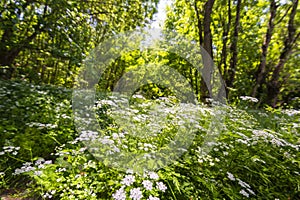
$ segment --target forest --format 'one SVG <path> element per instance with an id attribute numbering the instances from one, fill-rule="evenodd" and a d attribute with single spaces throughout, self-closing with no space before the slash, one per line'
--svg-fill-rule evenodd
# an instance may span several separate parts
<path id="1" fill-rule="evenodd" d="M 300 199 L 300 8 L 298 0 L 45 0 L 1 0 L 0 8 L 0 199 L 81 199 L 148 200 L 171 199 L 175 200 L 220 199 Z"/>

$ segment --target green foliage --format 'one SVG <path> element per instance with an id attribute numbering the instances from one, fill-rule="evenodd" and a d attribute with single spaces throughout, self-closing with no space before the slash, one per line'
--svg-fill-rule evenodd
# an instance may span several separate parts
<path id="1" fill-rule="evenodd" d="M 197 112 L 192 112 L 193 108 L 175 111 L 177 102 L 166 98 L 154 100 L 145 99 L 138 95 L 130 101 L 130 106 L 124 114 L 118 115 L 118 111 L 113 109 L 113 100 L 99 100 L 95 107 L 99 116 L 98 121 L 102 124 L 100 133 L 105 137 L 107 144 L 118 144 L 118 139 L 132 151 L 147 153 L 165 146 L 173 136 L 181 125 L 175 120 L 184 120 L 180 114 L 184 113 L 188 120 L 196 116 L 194 123 L 198 124 L 195 137 L 191 146 L 179 159 L 155 172 L 133 173 L 136 169 L 129 169 L 126 173 L 108 165 L 94 153 L 86 145 L 83 133 L 74 135 L 74 130 L 70 105 L 70 94 L 68 90 L 46 86 L 33 86 L 29 84 L 1 81 L 1 104 L 1 131 L 5 139 L 1 141 L 0 185 L 3 190 L 25 177 L 31 181 L 31 191 L 46 199 L 117 199 L 118 194 L 127 196 L 130 200 L 131 190 L 146 197 L 157 197 L 161 199 L 241 199 L 245 198 L 256 199 L 296 199 L 300 198 L 300 192 L 298 187 L 300 178 L 299 170 L 300 166 L 299 156 L 300 113 L 295 110 L 279 110 L 268 107 L 264 110 L 252 110 L 256 100 L 249 97 L 241 97 L 237 106 L 221 106 L 217 111 L 223 113 L 222 131 L 215 141 L 205 143 L 205 138 L 209 136 L 209 126 L 213 116 L 217 114 L 211 107 L 198 105 Z M 157 121 L 158 125 L 162 130 L 155 129 L 149 109 L 158 108 L 164 114 L 168 116 L 164 122 L 168 126 L 163 126 Z M 154 133 L 161 134 L 142 137 L 147 128 Z M 127 129 L 134 124 L 135 129 L 132 133 L 122 134 Z M 122 115 L 127 119 L 121 124 L 116 123 Z M 156 158 L 146 164 L 160 165 Z M 102 145 L 103 154 L 111 146 Z M 122 151 L 123 146 L 116 146 Z M 205 149 L 212 150 L 205 154 Z M 168 114 L 167 109 L 173 111 Z M 118 150 L 114 155 L 118 157 Z"/>
<path id="2" fill-rule="evenodd" d="M 0 61 L 0 72 L 1 78 L 9 79 L 14 78 L 29 80 L 35 83 L 44 83 L 68 86 L 72 86 L 74 80 L 82 61 L 92 48 L 93 48 L 103 41 L 109 35 L 134 29 L 138 26 L 142 27 L 151 20 L 152 16 L 156 11 L 157 0 L 153 1 L 144 0 L 124 1 L 107 0 L 103 1 L 86 1 L 62 0 L 38 1 L 11 0 L 7 1 L 1 1 L 0 6 L 1 21 L 0 26 L 0 38 L 1 42 L 0 49 L 1 56 Z"/>
<path id="3" fill-rule="evenodd" d="M 258 0 L 260 1 L 242 1 L 241 14 L 237 47 L 238 54 L 237 67 L 235 70 L 234 84 L 232 88 L 227 88 L 229 92 L 229 101 L 232 102 L 240 96 L 247 95 L 252 95 L 252 90 L 257 78 L 257 72 L 262 58 L 262 45 L 266 39 L 266 35 L 270 13 L 270 1 Z M 232 1 L 218 0 L 214 2 L 210 25 L 212 34 L 213 60 L 221 73 L 225 81 L 229 78 L 228 73 L 232 59 L 231 47 L 234 39 L 234 32 L 236 12 L 236 2 Z M 176 0 L 168 10 L 165 26 L 166 31 L 175 31 L 179 34 L 182 34 L 196 41 L 199 46 L 199 22 L 203 32 L 204 8 L 207 1 L 201 1 L 197 0 L 193 1 Z M 260 101 L 260 105 L 267 104 L 268 100 L 266 85 L 271 79 L 275 67 L 278 63 L 282 52 L 284 48 L 284 42 L 289 34 L 287 28 L 292 5 L 297 2 L 289 1 L 276 1 L 277 9 L 277 13 L 274 22 L 275 26 L 272 35 L 266 58 L 267 65 L 264 74 L 264 80 L 261 88 L 256 96 Z M 285 106 L 288 104 L 298 107 L 298 101 L 300 84 L 298 76 L 299 76 L 298 66 L 299 58 L 299 37 L 292 46 L 292 53 L 286 58 L 286 62 L 280 74 L 280 92 L 278 96 L 277 105 Z M 295 26 L 299 24 L 299 12 L 297 12 L 294 22 Z M 195 7 L 196 6 L 199 12 L 199 21 Z M 299 35 L 299 29 L 295 28 L 295 33 Z M 176 60 L 172 60 L 173 64 L 176 65 Z"/>
<path id="4" fill-rule="evenodd" d="M 36 86 L 20 82 L 0 81 L 1 87 L 0 93 L 1 97 L 1 107 L 0 105 L 1 117 L 0 128 L 1 136 L 0 147 L 16 147 L 16 149 L 7 150 L 9 154 L 5 159 L 1 159 L 1 171 L 5 172 L 7 178 L 16 183 L 9 174 L 12 174 L 16 166 L 21 166 L 21 162 L 30 161 L 39 156 L 48 159 L 54 159 L 50 154 L 54 150 L 57 145 L 63 144 L 74 137 L 75 129 L 72 123 L 70 96 L 71 95 L 70 91 L 63 88 L 55 88 L 46 85 L 42 86 Z M 19 158 L 15 159 L 13 155 L 18 155 Z"/>
<path id="5" fill-rule="evenodd" d="M 153 44 L 157 49 L 137 50 L 124 54 L 109 64 L 96 86 L 97 93 L 94 106 L 83 107 L 81 118 L 76 118 L 72 110 L 76 103 L 71 100 L 72 91 L 58 86 L 72 87 L 83 61 L 94 48 L 109 36 L 147 26 L 156 10 L 157 0 L 112 1 L 38 0 L 9 0 L 0 2 L 0 77 L 7 79 L 18 79 L 23 81 L 0 80 L 0 194 L 12 189 L 28 190 L 31 197 L 43 199 L 129 199 L 138 200 L 179 199 L 300 199 L 300 118 L 299 79 L 299 40 L 296 40 L 279 78 L 281 91 L 277 103 L 283 107 L 277 109 L 264 105 L 267 94 L 267 82 L 271 80 L 273 68 L 279 61 L 288 33 L 287 27 L 292 1 L 277 1 L 278 8 L 271 42 L 268 48 L 266 73 L 257 99 L 249 96 L 255 83 L 256 73 L 261 61 L 261 47 L 265 39 L 270 11 L 270 2 L 260 0 L 254 1 L 246 0 L 242 1 L 239 38 L 237 46 L 238 58 L 233 88 L 229 88 L 231 105 L 221 105 L 211 100 L 210 105 L 191 103 L 187 84 L 198 99 L 203 98 L 201 76 L 186 59 L 172 53 L 172 49 L 157 50 L 166 44 Z M 236 15 L 236 1 L 216 0 L 213 8 L 211 28 L 214 60 L 224 78 L 229 78 L 227 73 L 232 57 L 230 47 L 234 39 L 233 35 Z M 194 45 L 199 45 L 198 24 L 204 20 L 205 1 L 176 0 L 168 10 L 168 16 L 164 30 L 178 33 L 174 40 L 185 52 L 191 49 L 176 41 L 182 34 L 192 40 Z M 128 86 L 135 89 L 128 99 L 123 96 L 108 96 L 117 89 Z M 187 82 L 169 80 L 172 70 L 181 75 Z M 94 130 L 81 130 L 76 120 Z M 96 113 L 96 122 L 90 123 L 89 113 Z M 295 28 L 300 23 L 298 13 L 294 21 Z M 141 47 L 139 41 L 132 41 L 134 47 Z M 97 74 L 96 68 L 90 75 L 92 80 Z M 162 82 L 147 81 L 154 77 Z M 108 46 L 110 52 L 118 51 Z M 142 80 L 147 80 L 135 88 Z M 129 76 L 132 71 L 136 77 Z M 168 71 L 161 66 L 168 66 Z M 127 82 L 124 86 L 120 80 Z M 198 16 L 195 7 L 199 10 Z"/>

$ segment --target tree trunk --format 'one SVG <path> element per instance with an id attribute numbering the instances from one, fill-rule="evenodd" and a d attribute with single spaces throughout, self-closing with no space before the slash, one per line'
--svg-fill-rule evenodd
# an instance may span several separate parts
<path id="1" fill-rule="evenodd" d="M 285 38 L 284 43 L 284 48 L 280 56 L 279 61 L 275 67 L 274 68 L 271 79 L 269 83 L 267 83 L 267 90 L 268 88 L 267 95 L 267 103 L 272 106 L 276 107 L 278 96 L 280 92 L 281 87 L 281 83 L 279 80 L 280 74 L 283 69 L 286 62 L 288 58 L 291 53 L 295 43 L 299 37 L 300 33 L 296 33 L 296 28 L 294 23 L 298 5 L 298 0 L 294 0 L 292 10 L 289 17 L 288 26 L 288 36 Z"/>
<path id="2" fill-rule="evenodd" d="M 273 31 L 275 26 L 274 21 L 275 19 L 278 6 L 276 4 L 275 0 L 271 0 L 270 9 L 270 16 L 268 24 L 267 32 L 266 33 L 264 42 L 261 48 L 262 52 L 261 56 L 260 61 L 259 67 L 256 74 L 256 82 L 252 91 L 252 96 L 255 97 L 257 96 L 257 92 L 260 88 L 266 75 L 267 57 L 269 45 L 272 37 Z"/>
<path id="3" fill-rule="evenodd" d="M 19 53 L 20 51 L 20 49 L 16 48 L 12 48 L 10 49 L 7 47 L 11 41 L 11 39 L 13 36 L 13 27 L 11 26 L 6 29 L 5 29 L 0 42 L 1 43 L 0 50 L 0 66 L 2 66 L 0 72 L 0 74 L 1 78 L 6 79 L 10 79 L 14 71 L 14 69 L 12 65 L 13 62 Z"/>
<path id="4" fill-rule="evenodd" d="M 196 13 L 197 23 L 198 33 L 198 37 L 200 49 L 201 53 L 201 46 L 203 46 L 203 31 L 202 24 L 200 16 L 200 12 L 197 5 L 197 0 L 195 0 L 194 3 L 194 8 Z M 203 79 L 203 75 L 200 81 L 200 89 L 199 93 L 198 91 L 195 93 L 199 94 L 200 92 L 200 99 L 203 103 L 205 100 L 205 98 L 203 97 L 207 96 L 208 90 L 204 80 Z M 199 90 L 198 86 L 197 89 L 198 90 Z M 197 97 L 198 99 L 198 94 Z"/>
<path id="5" fill-rule="evenodd" d="M 228 76 L 226 81 L 227 91 L 227 95 L 229 90 L 228 89 L 232 87 L 234 81 L 236 69 L 237 64 L 238 48 L 237 50 L 238 37 L 240 26 L 240 14 L 241 4 L 241 0 L 237 0 L 236 16 L 235 20 L 234 33 L 232 41 L 230 48 L 231 54 L 232 52 L 232 57 L 230 62 L 230 66 L 228 72 Z"/>
<path id="6" fill-rule="evenodd" d="M 196 13 L 197 21 L 198 35 L 199 41 L 199 45 L 202 46 L 203 44 L 203 36 L 202 25 L 200 17 L 200 13 L 198 8 L 197 5 L 197 0 L 195 0 L 194 3 L 194 8 Z"/>
<path id="7" fill-rule="evenodd" d="M 221 57 L 221 61 L 219 69 L 221 70 L 223 66 L 223 76 L 224 78 L 227 74 L 228 69 L 227 62 L 227 47 L 228 37 L 230 29 L 231 21 L 231 0 L 228 0 L 228 21 L 226 27 L 224 23 L 223 39 L 223 43 Z"/>
<path id="8" fill-rule="evenodd" d="M 210 95 L 211 87 L 211 76 L 213 69 L 213 64 L 212 60 L 211 60 L 213 56 L 212 47 L 212 39 L 210 26 L 211 22 L 211 15 L 213 6 L 215 1 L 213 0 L 207 0 L 207 1 L 204 6 L 204 12 L 203 27 L 202 29 L 202 25 L 200 17 L 200 13 L 198 9 L 196 1 L 195 0 L 194 7 L 196 12 L 199 42 L 200 46 L 204 45 L 203 46 L 203 48 L 207 51 L 205 52 L 204 52 L 200 49 L 202 56 L 203 63 L 202 76 L 200 83 L 200 100 L 205 103 L 206 98 L 211 98 L 211 93 Z M 203 34 L 204 32 L 204 37 L 202 36 Z"/>
<path id="9" fill-rule="evenodd" d="M 214 4 L 214 0 L 209 0 L 205 3 L 204 10 L 204 23 L 203 21 L 204 29 L 203 27 L 204 33 L 204 41 L 203 46 L 204 48 L 208 53 L 211 57 L 212 58 L 213 58 L 212 45 L 212 40 L 210 24 L 211 24 L 211 17 L 212 9 Z"/>

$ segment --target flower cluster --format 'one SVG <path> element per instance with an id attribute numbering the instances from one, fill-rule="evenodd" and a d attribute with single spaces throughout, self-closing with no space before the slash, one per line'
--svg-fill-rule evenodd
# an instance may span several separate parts
<path id="1" fill-rule="evenodd" d="M 50 199 L 51 199 L 56 192 L 55 190 L 50 190 L 52 191 L 47 192 L 42 196 L 47 199 L 47 198 Z"/>
<path id="2" fill-rule="evenodd" d="M 240 96 L 241 100 L 246 101 L 248 101 L 256 103 L 259 101 L 258 99 L 253 97 L 247 96 Z"/>
<path id="3" fill-rule="evenodd" d="M 232 181 L 237 181 L 238 183 L 242 188 L 239 193 L 246 197 L 248 197 L 251 195 L 249 194 L 256 195 L 254 191 L 252 190 L 250 185 L 247 183 L 238 178 L 235 178 L 235 177 L 232 173 L 228 172 L 227 173 L 228 180 L 229 178 Z"/>
<path id="4" fill-rule="evenodd" d="M 82 131 L 78 138 L 75 139 L 75 141 L 92 141 L 97 139 L 98 137 L 98 133 L 93 131 Z"/>
<path id="5" fill-rule="evenodd" d="M 52 164 L 52 161 L 50 160 L 45 161 L 43 158 L 37 159 L 35 163 L 29 162 L 24 163 L 22 167 L 20 169 L 16 169 L 14 175 L 16 175 L 24 173 L 33 171 L 35 176 L 40 176 L 42 173 L 41 169 L 45 168 L 45 165 L 49 165 Z"/>
<path id="6" fill-rule="evenodd" d="M 200 164 L 205 163 L 203 162 L 209 163 L 210 166 L 214 166 L 216 162 L 219 162 L 220 160 L 219 158 L 215 158 L 210 155 L 207 154 L 207 155 L 201 153 L 201 151 L 197 150 L 196 151 L 198 154 L 198 161 Z"/>
<path id="7" fill-rule="evenodd" d="M 300 110 L 290 109 L 285 110 L 281 111 L 289 116 L 291 116 L 300 115 Z"/>
<path id="8" fill-rule="evenodd" d="M 8 146 L 4 146 L 3 149 L 4 150 L 0 152 L 0 155 L 4 155 L 6 153 L 11 153 L 13 155 L 17 155 L 19 150 L 20 150 L 20 147 Z"/>
<path id="9" fill-rule="evenodd" d="M 250 137 L 242 134 L 238 134 L 242 137 L 238 139 L 237 138 L 236 142 L 244 144 L 248 146 L 254 146 L 262 142 L 268 144 L 270 144 L 275 147 L 290 147 L 298 151 L 300 147 L 300 145 L 296 145 L 291 143 L 286 140 L 279 137 L 280 136 L 279 133 L 274 132 L 270 132 L 266 130 L 255 130 L 255 129 L 251 131 L 252 133 L 252 135 Z"/>
<path id="10" fill-rule="evenodd" d="M 128 169 L 127 173 L 128 173 L 121 181 L 122 186 L 114 193 L 112 194 L 112 198 L 115 200 L 125 200 L 129 198 L 133 200 L 139 200 L 145 198 L 148 200 L 159 200 L 159 198 L 149 194 L 148 192 L 159 194 L 159 192 L 165 192 L 167 189 L 166 185 L 162 182 L 161 181 L 157 181 L 159 178 L 158 174 L 154 172 L 148 172 L 144 173 L 143 177 L 137 175 L 133 175 L 132 171 Z"/>
<path id="11" fill-rule="evenodd" d="M 123 161 L 128 162 L 125 158 L 130 157 L 133 152 L 147 160 L 156 159 L 156 153 L 166 146 L 168 149 L 171 141 L 173 146 L 177 150 L 175 154 L 183 153 L 187 151 L 186 147 L 191 140 L 185 137 L 176 137 L 182 132 L 190 131 L 191 133 L 199 129 L 204 129 L 200 124 L 199 119 L 204 115 L 211 112 L 210 108 L 205 108 L 193 104 L 185 103 L 175 103 L 166 98 L 150 101 L 146 100 L 139 95 L 132 98 L 138 99 L 140 103 L 129 103 L 129 100 L 125 98 L 112 96 L 105 99 L 97 101 L 94 109 L 99 113 L 109 116 L 113 119 L 112 123 L 108 125 L 106 131 L 97 133 L 92 131 L 81 131 L 80 136 L 71 144 L 75 144 L 80 141 L 89 144 L 89 149 L 93 154 L 97 154 L 97 158 L 108 162 Z M 191 131 L 192 128 L 196 130 Z M 93 143 L 88 143 L 90 141 Z"/>
<path id="12" fill-rule="evenodd" d="M 35 122 L 30 122 L 32 123 L 28 123 L 26 124 L 30 127 L 34 127 L 34 126 L 39 128 L 36 129 L 45 129 L 43 128 L 48 129 L 54 129 L 58 127 L 56 124 L 46 124 Z"/>

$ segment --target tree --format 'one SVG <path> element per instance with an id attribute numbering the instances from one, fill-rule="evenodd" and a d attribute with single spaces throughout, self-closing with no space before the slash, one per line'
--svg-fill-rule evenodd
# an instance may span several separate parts
<path id="1" fill-rule="evenodd" d="M 132 29 L 138 26 L 144 26 L 145 23 L 151 20 L 152 16 L 156 10 L 155 7 L 158 1 L 143 0 L 125 1 L 110 1 L 112 0 L 98 1 L 91 0 L 85 1 L 49 0 L 11 0 L 7 1 L 1 1 L 0 6 L 1 19 L 0 32 L 0 38 L 1 42 L 0 51 L 1 54 L 0 61 L 1 68 L 0 77 L 7 79 L 14 77 L 22 76 L 32 81 L 36 80 L 48 83 L 63 84 L 61 81 L 71 78 L 69 82 L 72 84 L 72 80 L 82 61 L 90 49 L 97 45 L 106 37 L 111 34 Z"/>
<path id="2" fill-rule="evenodd" d="M 276 0 L 272 1 L 258 0 L 260 1 L 240 0 L 235 1 L 225 0 L 215 0 L 212 8 L 210 25 L 211 37 L 208 32 L 204 33 L 204 26 L 205 6 L 207 1 L 195 1 L 191 3 L 183 0 L 176 0 L 173 5 L 169 10 L 168 17 L 166 23 L 166 28 L 184 34 L 198 42 L 202 45 L 209 51 L 222 74 L 227 86 L 227 92 L 231 92 L 228 100 L 234 101 L 238 97 L 244 95 L 251 95 L 260 99 L 260 105 L 267 104 L 274 106 L 287 102 L 298 96 L 294 89 L 300 87 L 300 83 L 296 79 L 297 65 L 299 58 L 299 32 L 300 18 L 296 11 L 300 10 L 299 9 L 298 1 L 280 1 Z M 212 42 L 212 52 L 210 48 Z"/>
<path id="3" fill-rule="evenodd" d="M 236 11 L 236 15 L 234 28 L 234 32 L 231 45 L 230 48 L 232 55 L 230 62 L 229 70 L 225 72 L 227 72 L 226 77 L 227 75 L 226 82 L 226 87 L 229 88 L 233 86 L 233 84 L 236 72 L 236 68 L 238 57 L 238 48 L 237 50 L 238 39 L 240 27 L 240 22 L 241 4 L 241 0 L 237 0 Z M 227 94 L 229 90 L 227 88 Z"/>
<path id="4" fill-rule="evenodd" d="M 270 80 L 267 84 L 267 102 L 274 107 L 277 106 L 277 102 L 282 83 L 282 81 L 279 81 L 281 71 L 282 71 L 295 45 L 297 40 L 299 39 L 300 33 L 296 31 L 295 18 L 298 6 L 299 1 L 298 0 L 294 0 L 293 3 L 292 9 L 290 13 L 289 18 L 287 29 L 287 35 L 284 39 L 284 47 L 280 54 L 279 60 L 278 62 L 275 66 Z"/>
<path id="5" fill-rule="evenodd" d="M 222 70 L 223 69 L 224 69 L 222 75 L 225 76 L 225 72 L 227 75 L 228 71 L 227 60 L 227 54 L 228 56 L 227 46 L 229 38 L 229 33 L 231 26 L 232 15 L 231 12 L 231 0 L 228 0 L 227 5 L 228 10 L 227 11 L 228 18 L 221 21 L 222 25 L 224 28 L 222 36 L 223 41 L 222 45 L 222 49 L 221 58 L 218 67 L 221 72 Z"/>
<path id="6" fill-rule="evenodd" d="M 256 74 L 256 82 L 253 89 L 252 94 L 253 97 L 256 97 L 257 91 L 260 88 L 263 81 L 263 79 L 265 79 L 266 74 L 267 56 L 268 50 L 272 37 L 275 24 L 274 23 L 277 11 L 278 5 L 277 6 L 275 0 L 272 0 L 270 4 L 270 16 L 268 24 L 268 26 L 263 44 L 261 48 L 261 55 L 260 64 L 258 68 L 258 70 Z"/>
<path id="7" fill-rule="evenodd" d="M 202 102 L 205 102 L 206 98 L 212 97 L 209 92 L 211 88 L 211 78 L 212 66 L 211 59 L 207 59 L 208 56 L 212 58 L 213 56 L 213 52 L 211 30 L 211 15 L 213 10 L 214 0 L 209 0 L 204 2 L 195 0 L 196 1 L 188 2 L 183 0 L 181 1 L 176 1 L 174 5 L 176 9 L 174 13 L 168 12 L 168 18 L 166 24 L 166 29 L 169 30 L 175 29 L 178 34 L 183 34 L 188 38 L 192 38 L 199 43 L 199 49 L 202 55 L 203 61 L 202 76 L 198 78 L 198 72 L 190 66 L 188 73 L 181 71 L 186 78 L 190 79 L 190 82 L 194 89 L 195 93 Z M 187 27 L 186 25 L 182 26 L 182 22 L 187 22 Z M 201 48 L 201 46 L 207 51 L 205 53 Z"/>
<path id="8" fill-rule="evenodd" d="M 201 96 L 200 97 L 203 103 L 204 101 L 205 103 L 205 98 L 209 97 L 210 99 L 211 97 L 210 91 L 212 90 L 211 75 L 212 77 L 213 64 L 210 60 L 213 59 L 213 53 L 211 29 L 211 15 L 213 10 L 214 0 L 209 0 L 205 3 L 204 7 L 203 28 L 204 39 L 203 40 L 203 48 L 206 50 L 211 59 L 206 59 L 208 58 L 202 52 L 203 66 L 201 83 L 200 92 Z"/>

